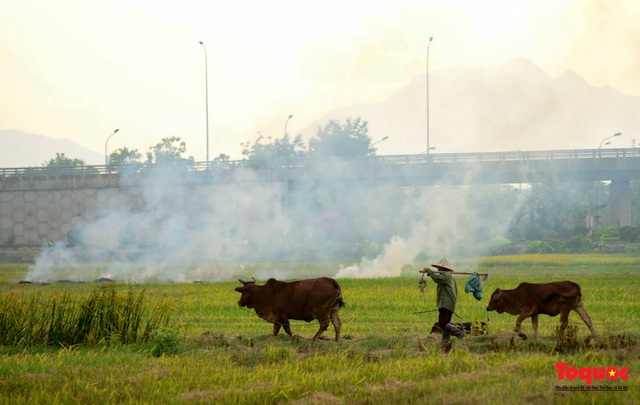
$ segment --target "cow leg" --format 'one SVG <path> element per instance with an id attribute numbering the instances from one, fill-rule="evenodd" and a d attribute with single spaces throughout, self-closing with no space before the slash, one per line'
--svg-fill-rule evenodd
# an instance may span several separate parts
<path id="1" fill-rule="evenodd" d="M 333 324 L 335 331 L 335 337 L 337 343 L 339 340 L 341 328 L 341 321 L 339 317 L 339 311 L 337 310 L 332 310 L 330 314 L 332 324 Z"/>
<path id="2" fill-rule="evenodd" d="M 516 321 L 516 332 L 520 338 L 521 337 L 524 340 L 528 339 L 528 337 L 526 334 L 522 332 L 521 325 L 524 319 L 525 319 L 531 315 L 528 313 L 521 312 L 518 317 Z"/>
<path id="3" fill-rule="evenodd" d="M 586 310 L 582 304 L 582 303 L 578 304 L 574 309 L 574 311 L 578 313 L 583 321 L 587 325 L 590 330 L 593 337 L 597 339 L 597 335 L 593 326 L 592 321 Z"/>
<path id="4" fill-rule="evenodd" d="M 289 336 L 293 336 L 292 331 L 291 333 L 290 325 L 288 320 L 281 320 L 279 321 L 275 321 L 274 324 L 273 331 L 273 335 L 276 336 L 278 335 L 281 328 L 283 326 L 285 331 Z"/>
<path id="5" fill-rule="evenodd" d="M 538 335 L 538 315 L 532 315 L 531 319 L 532 321 L 532 325 L 534 332 L 534 339 L 537 339 Z"/>
<path id="6" fill-rule="evenodd" d="M 283 326 L 286 333 L 291 337 L 293 337 L 293 334 L 291 330 L 289 321 L 287 319 L 284 323 L 283 321 Z"/>
<path id="7" fill-rule="evenodd" d="M 562 339 L 565 330 L 568 325 L 568 319 L 570 310 L 566 310 L 568 311 L 561 312 L 560 316 L 561 326 L 560 324 L 560 329 L 557 334 L 557 339 Z"/>
<path id="8" fill-rule="evenodd" d="M 313 340 L 317 340 L 324 332 L 329 326 L 329 318 L 330 317 L 326 316 L 324 318 L 318 319 L 318 323 L 320 323 L 320 328 L 313 337 Z"/>
<path id="9" fill-rule="evenodd" d="M 278 322 L 274 322 L 273 331 L 273 335 L 276 336 L 277 336 L 280 330 L 281 326 L 282 325 Z"/>

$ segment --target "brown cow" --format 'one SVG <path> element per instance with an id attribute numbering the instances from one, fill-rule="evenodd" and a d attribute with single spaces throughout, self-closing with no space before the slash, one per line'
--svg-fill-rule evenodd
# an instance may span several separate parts
<path id="1" fill-rule="evenodd" d="M 523 282 L 516 288 L 512 290 L 506 290 L 496 289 L 492 295 L 486 311 L 496 311 L 500 313 L 506 312 L 512 315 L 518 315 L 516 322 L 516 331 L 520 337 L 527 340 L 528 336 L 521 331 L 521 324 L 524 319 L 531 316 L 535 339 L 538 335 L 538 315 L 542 314 L 552 316 L 561 315 L 561 326 L 557 335 L 558 339 L 562 338 L 564 331 L 568 324 L 568 317 L 571 310 L 576 311 L 591 331 L 592 336 L 596 338 L 596 333 L 593 327 L 591 319 L 583 304 L 580 286 L 572 281 L 562 281 L 546 283 L 531 283 Z"/>
<path id="2" fill-rule="evenodd" d="M 289 282 L 279 281 L 271 277 L 263 286 L 255 285 L 255 279 L 248 281 L 238 280 L 244 285 L 234 289 L 242 294 L 237 304 L 241 307 L 253 308 L 257 315 L 267 321 L 274 324 L 273 331 L 273 336 L 277 336 L 282 326 L 288 335 L 292 337 L 289 320 L 302 320 L 308 322 L 317 319 L 321 327 L 312 339 L 316 341 L 332 322 L 335 330 L 335 340 L 339 341 L 341 325 L 338 312 L 344 305 L 340 285 L 333 279 L 325 277 Z"/>

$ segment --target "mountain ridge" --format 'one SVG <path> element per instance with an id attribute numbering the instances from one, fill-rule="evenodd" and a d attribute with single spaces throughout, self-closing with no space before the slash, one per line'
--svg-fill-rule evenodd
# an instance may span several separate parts
<path id="1" fill-rule="evenodd" d="M 397 155 L 425 153 L 427 146 L 427 121 L 429 128 L 429 145 L 434 148 L 433 153 L 497 152 L 501 151 L 577 149 L 597 148 L 601 140 L 620 131 L 624 136 L 614 139 L 608 147 L 635 147 L 635 135 L 640 129 L 640 97 L 623 93 L 608 86 L 594 87 L 573 71 L 568 70 L 554 78 L 532 62 L 523 58 L 516 59 L 491 68 L 468 67 L 429 72 L 429 114 L 427 114 L 426 74 L 418 75 L 379 102 L 363 103 L 333 109 L 306 124 L 300 132 L 305 140 L 315 136 L 318 127 L 322 127 L 330 120 L 344 121 L 347 117 L 360 117 L 368 123 L 369 135 L 374 143 L 388 137 L 376 146 L 379 155 Z M 66 157 L 83 159 L 87 165 L 104 163 L 104 155 L 84 147 L 69 139 L 54 139 L 17 130 L 0 130 L 0 167 L 17 167 L 38 166 L 55 157 L 55 153 L 65 153 Z"/>
<path id="2" fill-rule="evenodd" d="M 65 138 L 56 139 L 15 129 L 0 130 L 0 167 L 4 168 L 17 167 L 40 167 L 51 159 L 55 158 L 57 153 L 64 153 L 66 157 L 74 159 L 81 159 L 88 165 L 97 165 L 104 164 L 104 155 L 89 149 L 72 140 Z"/>
<path id="3" fill-rule="evenodd" d="M 492 68 L 461 68 L 432 72 L 429 76 L 429 144 L 436 149 L 431 153 L 452 153 L 555 149 L 582 149 L 595 148 L 603 138 L 621 131 L 624 136 L 608 147 L 630 147 L 636 145 L 633 138 L 640 128 L 640 97 L 620 92 L 608 86 L 598 88 L 590 85 L 573 71 L 566 71 L 555 79 L 529 60 L 519 58 Z M 342 107 L 328 112 L 306 128 L 305 133 L 330 119 L 339 120 L 359 116 L 369 124 L 369 134 L 374 142 L 388 136 L 377 148 L 379 154 L 412 154 L 426 151 L 427 124 L 426 73 L 416 77 L 381 102 Z"/>

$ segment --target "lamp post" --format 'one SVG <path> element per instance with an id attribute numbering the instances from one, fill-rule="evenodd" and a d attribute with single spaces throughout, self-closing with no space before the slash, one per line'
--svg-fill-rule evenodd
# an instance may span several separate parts
<path id="1" fill-rule="evenodd" d="M 287 134 L 287 125 L 290 119 L 294 117 L 292 116 L 294 115 L 290 114 L 285 122 L 284 129 L 284 136 L 288 135 Z"/>
<path id="2" fill-rule="evenodd" d="M 609 139 L 616 137 L 618 137 L 622 135 L 621 132 L 618 132 L 613 135 L 603 139 L 598 147 L 598 149 L 601 149 L 603 145 L 611 144 L 609 143 L 611 142 L 603 143 Z"/>
<path id="3" fill-rule="evenodd" d="M 372 144 L 371 143 L 371 147 L 372 147 L 381 142 L 389 138 L 390 137 L 386 136 L 381 139 L 377 141 Z"/>
<path id="4" fill-rule="evenodd" d="M 285 190 L 283 194 L 284 198 L 284 209 L 285 217 L 289 216 L 288 215 L 288 204 L 289 186 L 287 181 L 285 184 Z M 289 248 L 288 237 L 288 232 L 286 229 L 286 225 L 283 225 L 284 229 L 283 235 L 284 239 L 284 244 L 285 248 Z M 284 127 L 284 137 L 288 136 L 287 135 L 287 127 L 289 120 L 294 116 L 291 114 L 289 114 L 285 122 Z"/>
<path id="5" fill-rule="evenodd" d="M 105 166 L 109 167 L 109 164 L 107 152 L 107 146 L 109 139 L 119 131 L 119 129 L 115 129 L 113 133 L 109 136 L 107 138 L 105 142 Z"/>
<path id="6" fill-rule="evenodd" d="M 429 154 L 430 148 L 429 125 L 430 127 L 429 118 L 429 53 L 430 47 L 433 37 L 430 37 L 427 49 L 426 68 L 426 113 L 427 119 L 426 117 L 427 130 L 426 135 L 427 133 L 427 148 L 426 153 Z"/>
<path id="7" fill-rule="evenodd" d="M 199 40 L 199 44 L 200 44 L 204 50 L 205 62 L 205 96 L 206 118 L 206 164 L 207 170 L 209 167 L 209 118 L 208 95 L 208 76 L 207 55 L 207 51 L 205 46 L 203 42 Z"/>

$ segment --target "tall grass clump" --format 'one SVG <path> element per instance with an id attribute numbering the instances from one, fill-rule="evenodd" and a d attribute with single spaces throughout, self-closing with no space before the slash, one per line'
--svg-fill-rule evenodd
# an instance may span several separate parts
<path id="1" fill-rule="evenodd" d="M 123 344 L 144 343 L 150 339 L 154 331 L 174 327 L 176 320 L 176 312 L 174 307 L 164 299 L 152 308 L 146 302 L 146 289 L 136 292 L 130 289 L 125 293 L 119 294 L 114 287 L 102 287 L 93 291 L 87 296 L 75 298 L 68 293 L 57 294 L 44 298 L 40 294 L 28 298 L 6 293 L 0 299 L 0 344 L 7 346 L 33 346 L 37 345 L 52 346 L 94 345 L 101 342 L 116 341 Z"/>

